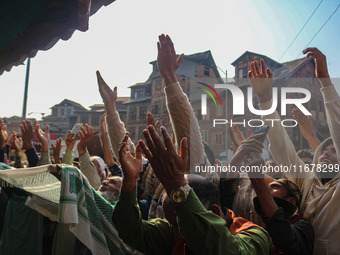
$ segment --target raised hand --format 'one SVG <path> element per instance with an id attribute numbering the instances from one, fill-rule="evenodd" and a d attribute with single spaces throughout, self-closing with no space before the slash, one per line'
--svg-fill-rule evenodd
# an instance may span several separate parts
<path id="1" fill-rule="evenodd" d="M 55 164 L 61 163 L 60 162 L 60 152 L 63 145 L 61 143 L 62 139 L 61 137 L 56 140 L 56 144 L 55 147 L 52 143 L 53 153 L 53 155 Z"/>
<path id="2" fill-rule="evenodd" d="M 23 142 L 21 137 L 17 137 L 17 135 L 14 131 L 13 134 L 13 142 L 16 154 L 20 154 L 21 151 L 23 146 Z"/>
<path id="3" fill-rule="evenodd" d="M 35 127 L 35 133 L 38 138 L 40 141 L 42 145 L 42 151 L 44 152 L 48 152 L 49 150 L 50 135 L 49 134 L 49 125 L 46 125 L 45 130 L 45 132 L 41 130 L 40 126 L 37 122 L 37 120 L 34 121 Z"/>
<path id="4" fill-rule="evenodd" d="M 101 130 L 102 136 L 106 135 L 106 137 L 108 133 L 107 131 L 106 118 L 107 114 L 106 113 L 104 114 L 103 115 L 100 120 L 101 128 Z"/>
<path id="5" fill-rule="evenodd" d="M 68 133 L 63 137 L 63 141 L 64 140 L 66 144 L 66 148 L 72 151 L 73 151 L 74 146 L 76 141 L 79 139 L 79 135 L 78 134 L 74 136 L 71 132 L 72 131 L 68 131 Z"/>
<path id="6" fill-rule="evenodd" d="M 6 140 L 6 145 L 12 146 L 10 145 L 13 143 L 14 139 L 14 133 L 16 132 L 12 132 L 8 137 Z"/>
<path id="7" fill-rule="evenodd" d="M 314 152 L 320 143 L 320 141 L 317 137 L 314 131 L 314 127 L 312 119 L 312 116 L 307 116 L 303 114 L 300 110 L 296 109 L 292 109 L 292 113 L 293 117 L 298 123 L 302 134 L 305 139 L 306 139 L 313 150 Z"/>
<path id="8" fill-rule="evenodd" d="M 228 125 L 228 131 L 234 145 L 236 149 L 237 149 L 242 141 L 246 139 L 240 130 L 237 125 L 231 126 L 229 122 Z"/>
<path id="9" fill-rule="evenodd" d="M 136 183 L 139 175 L 139 173 L 142 167 L 142 152 L 141 148 L 139 144 L 136 146 L 135 155 L 133 157 L 127 144 L 127 141 L 129 137 L 129 133 L 126 133 L 119 149 L 119 156 L 120 162 L 124 175 L 122 187 L 122 190 L 127 191 L 131 191 L 136 187 Z"/>
<path id="10" fill-rule="evenodd" d="M 184 55 L 185 54 L 182 54 L 177 58 L 173 43 L 172 44 L 171 38 L 167 35 L 163 34 L 159 36 L 159 42 L 157 42 L 158 52 L 157 63 L 159 71 L 164 81 L 166 86 L 171 84 L 177 82 L 176 75 L 175 77 L 175 72 L 179 67 Z"/>
<path id="11" fill-rule="evenodd" d="M 155 122 L 154 118 L 152 114 L 153 113 L 147 112 L 147 116 L 146 118 L 147 122 L 147 126 L 151 125 L 155 127 L 156 130 L 159 135 L 161 134 L 159 126 L 159 122 L 158 120 Z"/>
<path id="12" fill-rule="evenodd" d="M 26 150 L 33 148 L 33 144 L 32 142 L 34 135 L 33 128 L 31 122 L 28 120 L 23 120 L 20 125 L 20 127 L 22 134 L 23 148 Z"/>
<path id="13" fill-rule="evenodd" d="M 187 184 L 187 182 L 184 177 L 185 170 L 186 170 L 189 163 L 188 149 L 187 138 L 182 138 L 180 146 L 180 154 L 177 153 L 169 135 L 165 127 L 161 127 L 161 131 L 164 141 L 164 145 L 162 142 L 154 127 L 152 125 L 148 126 L 148 130 L 144 130 L 143 133 L 148 147 L 146 147 L 145 143 L 140 140 L 139 143 L 144 153 L 148 159 L 157 177 L 163 185 L 168 194 L 170 194 L 172 190 Z"/>
<path id="14" fill-rule="evenodd" d="M 260 60 L 261 64 L 261 71 L 260 69 L 257 61 L 253 61 L 251 64 L 251 69 L 248 73 L 248 76 L 250 80 L 251 85 L 255 92 L 258 98 L 260 103 L 263 103 L 271 100 L 270 94 L 273 82 L 273 75 L 269 68 L 266 69 L 266 67 L 263 59 Z"/>
<path id="15" fill-rule="evenodd" d="M 0 119 L 0 149 L 4 149 L 8 134 L 7 133 L 7 128 L 2 119 Z"/>
<path id="16" fill-rule="evenodd" d="M 98 85 L 100 94 L 104 102 L 106 112 L 108 115 L 116 111 L 117 91 L 117 87 L 114 87 L 114 90 L 111 89 L 104 80 L 101 75 L 99 71 L 96 72 Z"/>
<path id="17" fill-rule="evenodd" d="M 310 47 L 303 50 L 303 54 L 307 54 L 306 58 L 313 57 L 314 57 L 316 66 L 315 67 L 315 73 L 316 77 L 320 80 L 322 87 L 325 87 L 331 85 L 331 82 L 330 77 L 328 72 L 326 56 L 318 49 L 314 47 Z"/>
<path id="18" fill-rule="evenodd" d="M 263 135 L 261 134 L 256 134 L 258 135 L 251 136 L 246 139 L 240 143 L 240 144 L 232 159 L 231 160 L 230 165 L 234 166 L 239 167 L 242 161 L 245 160 L 246 156 L 252 152 L 255 153 L 262 154 L 263 144 L 255 138 L 257 138 Z"/>
<path id="19" fill-rule="evenodd" d="M 92 127 L 87 124 L 85 124 L 85 129 L 84 127 L 80 127 L 78 134 L 80 138 L 80 141 L 77 146 L 79 157 L 87 152 L 87 144 L 91 141 L 93 134 L 93 132 Z"/>

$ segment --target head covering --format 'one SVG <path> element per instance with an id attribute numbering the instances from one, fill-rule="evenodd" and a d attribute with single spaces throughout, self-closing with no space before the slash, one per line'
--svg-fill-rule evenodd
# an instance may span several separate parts
<path id="1" fill-rule="evenodd" d="M 302 194 L 300 190 L 296 184 L 295 184 L 291 181 L 287 179 L 279 179 L 274 181 L 277 182 L 281 184 L 286 187 L 288 191 L 287 195 L 295 198 L 297 202 L 296 201 L 296 206 L 299 207 L 302 198 Z"/>
<path id="2" fill-rule="evenodd" d="M 101 157 L 97 156 L 92 156 L 90 159 L 92 160 L 90 161 L 95 160 L 96 160 L 100 166 L 100 170 L 103 171 L 105 171 L 106 165 L 104 161 Z"/>

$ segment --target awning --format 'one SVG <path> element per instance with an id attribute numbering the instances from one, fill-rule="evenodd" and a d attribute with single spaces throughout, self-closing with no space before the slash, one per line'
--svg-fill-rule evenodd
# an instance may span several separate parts
<path id="1" fill-rule="evenodd" d="M 67 40 L 71 37 L 75 30 L 84 31 L 88 31 L 89 17 L 98 11 L 103 6 L 107 6 L 116 0 L 36 0 L 32 1 L 24 0 L 5 0 L 0 2 L 0 76 L 5 70 L 10 71 L 12 67 L 22 64 L 28 57 L 34 57 L 39 50 L 47 50 L 54 46 L 60 39 Z"/>

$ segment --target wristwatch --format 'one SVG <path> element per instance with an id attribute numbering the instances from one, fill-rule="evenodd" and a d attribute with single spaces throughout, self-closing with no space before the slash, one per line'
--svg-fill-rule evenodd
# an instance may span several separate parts
<path id="1" fill-rule="evenodd" d="M 178 204 L 184 203 L 187 199 L 189 193 L 191 189 L 191 188 L 187 183 L 187 185 L 179 187 L 179 188 L 172 190 L 170 197 L 170 200 L 175 203 Z"/>

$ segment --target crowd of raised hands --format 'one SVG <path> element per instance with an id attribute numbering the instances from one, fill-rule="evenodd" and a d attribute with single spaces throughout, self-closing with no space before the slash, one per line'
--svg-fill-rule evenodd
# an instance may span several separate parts
<path id="1" fill-rule="evenodd" d="M 146 206 L 146 218 L 152 218 L 153 204 L 157 210 L 163 211 L 162 206 L 170 199 L 177 218 L 175 224 L 174 236 L 187 242 L 190 248 L 200 255 L 200 249 L 207 253 L 218 250 L 217 254 L 223 251 L 223 245 L 218 249 L 203 246 L 192 240 L 193 230 L 202 234 L 200 225 L 190 224 L 190 220 L 195 220 L 208 228 L 215 227 L 219 232 L 213 237 L 205 236 L 209 240 L 221 240 L 228 242 L 231 238 L 226 232 L 225 221 L 221 221 L 225 215 L 234 215 L 232 211 L 222 210 L 223 203 L 208 203 L 213 197 L 202 199 L 202 193 L 198 188 L 194 189 L 200 201 L 198 203 L 190 192 L 193 181 L 190 175 L 190 163 L 222 165 L 219 161 L 209 162 L 204 151 L 197 120 L 190 117 L 194 115 L 187 97 L 180 88 L 177 98 L 185 106 L 181 109 L 172 106 L 173 102 L 168 101 L 168 109 L 176 139 L 175 145 L 165 126 L 161 126 L 149 111 L 146 116 L 146 124 L 143 133 L 144 140 L 140 140 L 136 145 L 131 141 L 128 131 L 120 120 L 116 107 L 117 96 L 117 86 L 112 90 L 105 81 L 99 71 L 96 72 L 99 91 L 105 105 L 105 112 L 100 121 L 103 158 L 89 154 L 88 146 L 94 135 L 92 127 L 85 123 L 75 135 L 69 132 L 51 144 L 53 162 L 50 161 L 50 138 L 48 124 L 43 130 L 36 120 L 33 124 L 28 120 L 23 120 L 20 125 L 21 133 L 13 132 L 9 134 L 3 120 L 0 119 L 0 161 L 17 168 L 30 167 L 48 163 L 76 165 L 87 178 L 94 189 L 113 204 L 118 200 L 113 220 L 122 239 L 139 250 L 153 246 L 138 243 L 139 237 L 146 242 L 157 232 L 153 233 L 154 225 L 150 228 L 149 222 L 140 220 L 121 223 L 124 218 L 119 211 L 131 202 L 122 202 L 137 190 L 139 207 L 143 210 L 144 191 L 154 200 Z M 289 235 L 296 235 L 287 218 L 279 218 L 280 206 L 277 202 L 276 197 L 289 201 L 298 208 L 300 204 L 300 192 L 285 196 L 274 195 L 280 183 L 286 184 L 286 176 L 282 174 L 274 187 L 275 180 L 269 171 L 268 174 L 248 172 L 250 191 L 258 197 L 257 209 L 261 208 L 262 221 L 256 223 L 267 228 L 276 246 L 281 250 L 290 251 L 295 250 L 299 254 L 309 254 L 313 248 L 313 231 L 310 222 L 301 227 L 307 232 L 303 238 L 299 236 L 293 240 L 281 241 L 282 233 L 278 233 L 277 228 L 271 229 L 272 220 L 278 219 Z M 229 165 L 239 169 L 243 166 L 266 166 L 267 162 L 261 155 L 266 144 L 260 139 L 263 134 L 252 135 L 246 138 L 238 126 L 229 126 L 229 133 L 232 141 L 231 146 L 233 156 Z M 174 45 L 168 35 L 160 35 L 157 45 L 158 50 L 157 65 L 164 82 L 167 99 L 177 97 L 169 94 L 167 87 L 179 86 L 175 72 L 180 67 L 184 54 L 176 55 Z M 263 59 L 251 63 L 248 75 L 250 83 L 257 97 L 261 108 L 268 109 L 271 105 L 271 92 L 273 84 L 273 72 L 267 68 Z M 299 125 L 302 134 L 314 152 L 318 150 L 321 143 L 316 133 L 311 116 L 307 116 L 297 109 L 293 109 L 291 113 Z M 308 48 L 302 52 L 315 60 L 315 73 L 320 82 L 322 89 L 332 85 L 329 77 L 325 56 L 316 48 Z M 231 196 L 234 203 L 228 204 L 229 209 L 237 208 L 243 183 L 238 172 L 221 177 L 217 184 L 225 185 L 224 180 L 240 180 L 241 184 L 232 186 L 237 188 Z M 277 164 L 281 164 L 279 153 L 275 152 L 275 148 L 289 148 L 291 142 L 283 132 L 281 144 L 269 139 L 271 152 Z M 262 236 L 262 241 L 248 246 L 250 254 L 264 254 L 257 251 L 265 247 L 269 248 L 269 239 Z M 134 238 L 125 235 L 134 228 L 143 236 Z M 190 126 L 183 126 L 183 119 L 190 120 L 192 133 L 188 132 Z M 76 163 L 72 153 L 76 146 L 79 155 Z M 10 162 L 9 151 L 14 148 L 15 155 L 14 160 Z M 187 199 L 191 202 L 192 209 L 182 206 Z M 250 199 L 249 210 L 253 210 L 252 195 L 245 198 Z M 273 137 L 276 127 L 269 130 L 268 137 Z M 40 143 L 39 147 L 32 142 L 35 136 Z M 22 151 L 26 154 L 27 161 L 22 162 Z M 212 176 L 205 176 L 206 181 L 214 180 Z M 251 222 L 257 219 L 242 215 Z M 177 193 L 185 192 L 183 197 L 175 196 Z M 293 183 L 290 187 L 304 187 Z M 176 199 L 185 201 L 177 204 Z M 62 156 L 62 146 L 66 147 Z M 168 213 L 164 207 L 164 217 Z M 244 245 L 241 240 L 237 245 Z M 183 221 L 183 215 L 188 218 Z M 220 194 L 223 188 L 219 187 Z M 140 209 L 133 206 L 134 210 Z M 257 233 L 253 238 L 258 238 Z M 243 231 L 249 231 L 246 227 Z M 118 199 L 120 193 L 122 198 Z"/>

